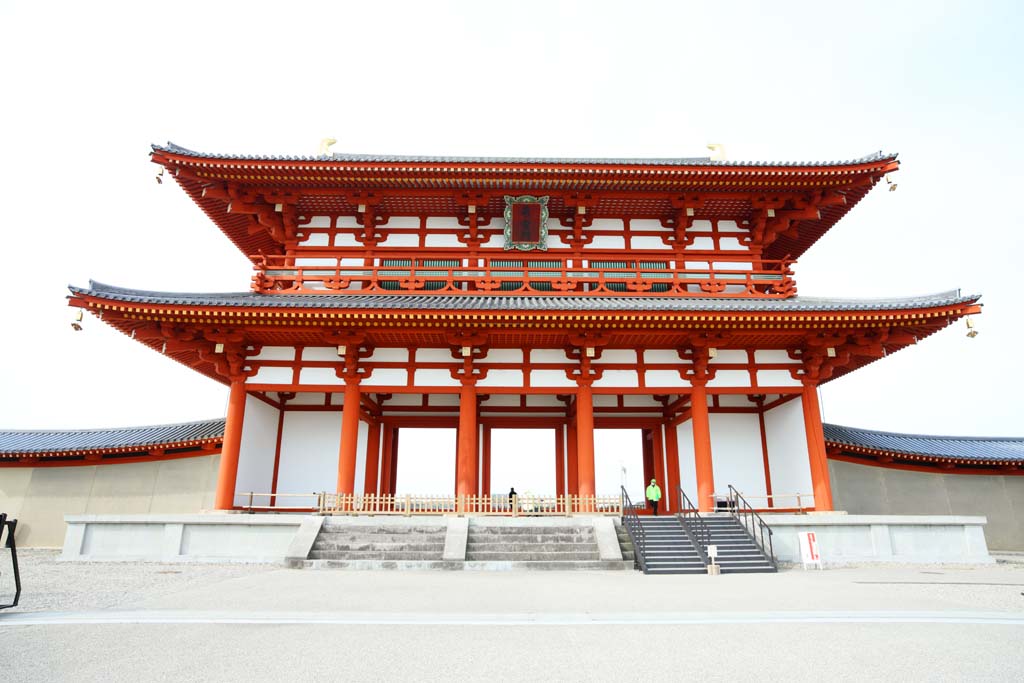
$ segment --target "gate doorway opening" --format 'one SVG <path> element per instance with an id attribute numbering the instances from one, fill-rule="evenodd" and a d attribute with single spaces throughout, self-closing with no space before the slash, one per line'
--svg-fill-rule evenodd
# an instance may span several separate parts
<path id="1" fill-rule="evenodd" d="M 450 494 L 455 491 L 456 443 L 456 430 L 449 428 L 401 428 L 399 432 L 396 485 L 395 495 L 425 495 Z"/>
<path id="2" fill-rule="evenodd" d="M 499 495 L 507 494 L 513 486 L 518 494 L 551 495 L 556 494 L 556 431 L 551 429 L 531 428 L 496 428 L 491 430 L 490 443 L 490 493 Z"/>
<path id="3" fill-rule="evenodd" d="M 644 434 L 642 429 L 613 428 L 615 429 L 595 429 L 594 436 L 595 480 L 595 488 L 597 495 L 618 495 L 623 485 L 634 504 L 644 501 L 644 494 L 649 479 L 645 481 L 644 448 Z M 664 492 L 665 482 L 659 482 Z"/>

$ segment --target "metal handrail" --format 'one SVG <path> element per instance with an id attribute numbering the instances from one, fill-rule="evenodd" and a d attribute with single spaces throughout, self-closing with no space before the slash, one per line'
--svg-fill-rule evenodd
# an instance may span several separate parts
<path id="1" fill-rule="evenodd" d="M 0 513 L 0 537 L 2 539 L 5 529 L 7 533 L 3 546 L 10 550 L 13 576 L 15 587 L 15 593 L 11 604 L 0 604 L 0 609 L 14 607 L 18 605 L 22 591 L 15 538 L 17 523 L 17 519 L 8 519 L 7 513 Z"/>
<path id="2" fill-rule="evenodd" d="M 738 491 L 731 484 L 728 485 L 729 493 L 729 502 L 730 512 L 744 528 L 765 555 L 773 568 L 777 568 L 773 548 L 772 536 L 773 532 L 771 528 Z M 756 521 L 758 533 L 755 535 L 753 528 Z M 765 544 L 765 534 L 767 530 L 767 548 Z"/>
<path id="3" fill-rule="evenodd" d="M 679 496 L 681 510 L 677 514 L 682 526 L 705 566 L 709 565 L 709 559 L 707 553 L 707 548 L 710 543 L 710 529 L 696 507 L 679 485 L 676 490 Z"/>
<path id="4" fill-rule="evenodd" d="M 622 508 L 622 522 L 634 546 L 635 564 L 642 570 L 646 572 L 646 561 L 645 554 L 646 544 L 645 533 L 636 511 L 625 488 L 621 486 Z"/>

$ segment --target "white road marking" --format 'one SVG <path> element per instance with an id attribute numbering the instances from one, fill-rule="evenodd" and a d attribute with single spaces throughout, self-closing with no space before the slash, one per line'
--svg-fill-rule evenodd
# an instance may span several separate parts
<path id="1" fill-rule="evenodd" d="M 957 611 L 938 612 L 880 611 L 792 611 L 701 613 L 635 613 L 631 614 L 599 613 L 551 613 L 470 614 L 267 612 L 249 611 L 245 612 L 153 610 L 117 611 L 0 613 L 0 626 L 103 625 L 133 624 L 226 625 L 394 625 L 511 626 L 694 625 L 839 623 L 902 624 L 916 623 L 1000 625 L 1024 626 L 1024 613 Z"/>

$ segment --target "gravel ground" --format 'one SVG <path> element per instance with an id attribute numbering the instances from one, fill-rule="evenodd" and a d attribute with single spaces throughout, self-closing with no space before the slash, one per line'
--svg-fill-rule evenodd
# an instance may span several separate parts
<path id="1" fill-rule="evenodd" d="M 278 569 L 274 565 L 230 563 L 224 564 L 127 562 L 61 562 L 59 550 L 18 549 L 20 574 L 23 591 L 19 606 L 7 611 L 57 611 L 105 609 L 131 606 L 141 600 L 165 597 L 200 587 L 214 585 L 222 581 Z M 6 603 L 10 601 L 14 591 L 9 549 L 0 551 L 0 601 Z"/>

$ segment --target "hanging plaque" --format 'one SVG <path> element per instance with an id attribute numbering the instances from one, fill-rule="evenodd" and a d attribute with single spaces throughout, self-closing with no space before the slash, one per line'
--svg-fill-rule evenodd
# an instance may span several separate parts
<path id="1" fill-rule="evenodd" d="M 504 234 L 505 238 L 504 249 L 525 251 L 534 250 L 547 251 L 548 223 L 549 211 L 547 206 L 549 197 L 520 196 L 516 197 L 505 195 L 505 222 Z"/>

